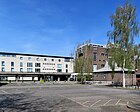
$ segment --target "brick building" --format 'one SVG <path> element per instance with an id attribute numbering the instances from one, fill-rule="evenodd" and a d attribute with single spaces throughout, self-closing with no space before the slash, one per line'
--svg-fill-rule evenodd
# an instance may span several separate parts
<path id="1" fill-rule="evenodd" d="M 92 59 L 92 63 L 90 67 L 89 65 L 91 71 L 89 72 L 92 72 L 96 70 L 104 67 L 107 59 L 107 48 L 105 46 L 101 45 L 94 44 L 90 43 L 87 43 L 89 44 L 85 44 L 80 46 L 76 49 L 76 58 L 79 58 L 83 56 L 83 54 L 84 52 L 87 60 L 90 59 L 88 58 Z"/>
<path id="2" fill-rule="evenodd" d="M 108 82 L 107 81 L 111 82 L 111 81 L 115 83 L 116 84 L 122 85 L 123 81 L 122 73 L 123 74 L 122 68 L 118 67 L 116 66 L 118 65 L 115 65 L 114 74 L 113 80 L 112 77 L 112 69 L 109 67 L 108 62 L 106 62 L 105 67 L 102 68 L 94 71 L 94 73 L 93 77 L 94 81 L 104 81 Z M 124 70 L 125 72 L 126 85 L 135 85 L 136 83 L 136 74 L 134 74 L 134 70 L 131 71 L 131 74 L 129 70 L 125 68 Z"/>

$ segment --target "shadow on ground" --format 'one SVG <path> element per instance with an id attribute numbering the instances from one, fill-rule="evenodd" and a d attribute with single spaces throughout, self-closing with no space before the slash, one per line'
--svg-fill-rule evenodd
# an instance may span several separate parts
<path id="1" fill-rule="evenodd" d="M 27 93 L 29 94 L 8 94 L 0 95 L 0 112 L 59 112 L 57 111 L 62 112 L 68 112 L 69 108 L 74 107 L 78 107 L 80 108 L 81 106 L 73 102 L 72 102 L 69 100 L 61 97 L 55 98 L 52 96 L 45 96 L 43 97 L 35 96 L 30 93 L 31 94 Z"/>
<path id="2" fill-rule="evenodd" d="M 0 87 L 8 84 L 9 83 L 0 83 Z"/>

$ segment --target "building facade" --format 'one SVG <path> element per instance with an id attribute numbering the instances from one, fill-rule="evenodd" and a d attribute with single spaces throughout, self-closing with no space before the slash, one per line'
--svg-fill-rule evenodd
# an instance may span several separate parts
<path id="1" fill-rule="evenodd" d="M 0 63 L 1 61 L 0 68 L 0 72 L 1 80 L 36 80 L 40 80 L 40 78 L 44 78 L 46 80 L 68 80 L 69 75 L 72 73 L 73 73 L 73 59 L 72 57 L 54 56 L 42 55 L 28 54 L 14 53 L 0 52 Z"/>
<path id="2" fill-rule="evenodd" d="M 89 67 L 91 67 L 91 72 L 94 72 L 96 70 L 104 67 L 107 59 L 108 54 L 107 56 L 107 48 L 105 46 L 101 45 L 94 44 L 90 43 L 87 43 L 89 44 L 85 44 L 80 46 L 76 49 L 76 58 L 79 58 L 83 56 L 83 52 L 85 54 L 86 58 L 86 59 L 90 59 L 88 58 L 92 59 L 92 64 L 90 65 L 93 65 Z"/>
<path id="3" fill-rule="evenodd" d="M 123 72 L 121 67 L 118 67 L 115 63 L 114 73 L 112 73 L 112 70 L 108 64 L 108 62 L 106 62 L 105 67 L 102 68 L 95 71 L 94 70 L 94 74 L 93 77 L 94 81 L 98 81 L 111 82 L 110 84 L 112 84 L 112 82 L 116 85 L 122 85 L 123 83 Z M 133 69 L 130 73 L 130 70 L 125 68 L 124 67 L 125 79 L 125 84 L 128 85 L 135 85 L 136 83 L 136 75 L 134 70 Z"/>

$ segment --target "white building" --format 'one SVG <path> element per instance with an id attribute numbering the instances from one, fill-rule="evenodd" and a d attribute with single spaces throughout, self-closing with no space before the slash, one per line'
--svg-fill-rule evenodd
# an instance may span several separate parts
<path id="1" fill-rule="evenodd" d="M 73 73 L 73 59 L 72 57 L 54 56 L 42 55 L 30 54 L 12 53 L 4 52 L 0 52 L 0 74 L 1 80 L 40 80 L 40 78 L 42 78 L 46 80 L 67 80 L 71 73 Z"/>

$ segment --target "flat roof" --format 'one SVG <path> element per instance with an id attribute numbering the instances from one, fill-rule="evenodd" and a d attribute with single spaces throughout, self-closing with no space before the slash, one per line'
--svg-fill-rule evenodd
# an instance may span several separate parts
<path id="1" fill-rule="evenodd" d="M 106 48 L 106 45 L 99 44 L 87 43 L 85 44 L 83 44 L 78 47 L 79 48 L 81 48 L 87 45 L 92 45 L 93 47 L 97 47 Z"/>
<path id="2" fill-rule="evenodd" d="M 4 52 L 0 52 L 0 54 L 11 55 L 18 55 L 29 56 L 33 56 L 42 57 L 46 57 L 59 58 L 71 59 L 75 59 L 73 57 L 61 56 L 54 56 L 48 55 L 34 54 L 30 54 L 22 53 L 18 53 Z"/>
<path id="3" fill-rule="evenodd" d="M 70 75 L 73 73 L 63 73 L 62 71 L 62 73 L 48 72 L 39 72 L 41 73 L 33 72 L 0 72 L 0 76 L 11 76 L 15 75 L 13 76 L 17 75 L 21 75 L 25 76 L 28 75 L 26 76 L 33 75 L 33 76 L 40 75 Z"/>

